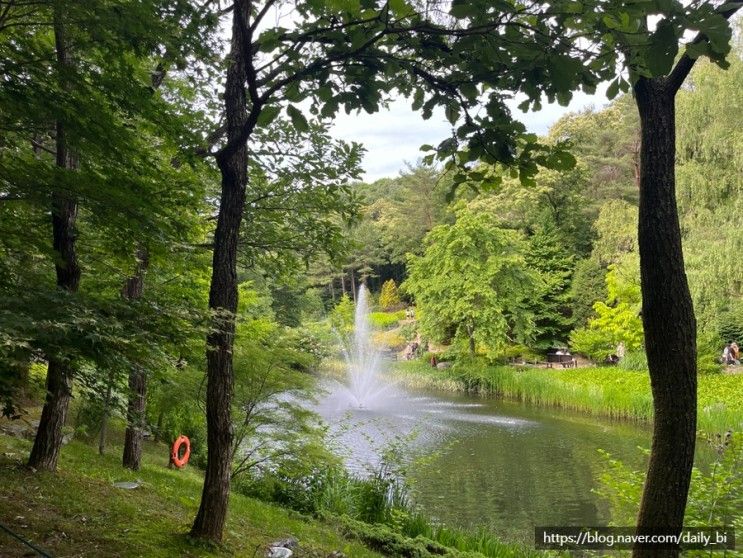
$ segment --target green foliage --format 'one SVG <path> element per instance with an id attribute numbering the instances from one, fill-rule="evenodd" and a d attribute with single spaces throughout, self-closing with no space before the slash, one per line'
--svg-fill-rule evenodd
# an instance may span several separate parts
<path id="1" fill-rule="evenodd" d="M 365 476 L 355 476 L 336 462 L 317 461 L 303 469 L 295 469 L 290 475 L 286 470 L 266 471 L 261 475 L 238 480 L 235 490 L 246 495 L 277 503 L 302 512 L 329 518 L 339 523 L 344 534 L 386 554 L 420 557 L 446 556 L 466 558 L 484 556 L 493 558 L 531 556 L 532 552 L 517 545 L 505 544 L 486 531 L 472 532 L 448 528 L 430 520 L 417 511 L 408 498 L 404 472 L 393 460 L 386 461 Z M 391 448 L 383 453 L 389 458 L 392 454 Z"/>
<path id="2" fill-rule="evenodd" d="M 571 310 L 572 294 L 570 288 L 574 265 L 574 259 L 571 253 L 561 245 L 557 230 L 552 227 L 543 227 L 530 237 L 526 263 L 529 267 L 537 272 L 539 278 L 536 283 L 536 291 L 531 300 L 531 309 L 534 315 L 535 347 L 543 349 L 564 344 L 573 325 Z"/>
<path id="3" fill-rule="evenodd" d="M 396 326 L 399 322 L 405 318 L 405 310 L 399 310 L 394 312 L 373 312 L 369 313 L 369 321 L 372 326 L 378 329 L 387 329 Z"/>
<path id="4" fill-rule="evenodd" d="M 448 336 L 469 341 L 471 352 L 478 343 L 488 350 L 498 350 L 509 339 L 526 339 L 533 333 L 533 320 L 528 301 L 534 295 L 536 280 L 525 264 L 526 243 L 517 232 L 499 228 L 493 215 L 483 212 L 477 213 L 462 205 L 457 212 L 457 219 L 453 226 L 437 226 L 426 236 L 426 250 L 422 257 L 411 256 L 409 262 L 409 277 L 403 285 L 405 290 L 415 297 L 418 316 L 423 333 L 437 340 L 445 340 Z"/>
<path id="5" fill-rule="evenodd" d="M 636 207 L 626 202 L 618 200 L 612 200 L 601 206 L 597 220 L 594 224 L 598 237 L 595 242 L 591 256 L 605 266 L 614 263 L 618 263 L 626 254 L 637 253 L 638 212 Z"/>
<path id="6" fill-rule="evenodd" d="M 329 322 L 332 328 L 340 335 L 345 337 L 351 334 L 354 324 L 355 304 L 347 294 L 343 294 L 340 300 L 329 314 Z"/>
<path id="7" fill-rule="evenodd" d="M 388 279 L 382 286 L 379 298 L 379 306 L 384 310 L 388 310 L 393 309 L 401 304 L 401 302 L 397 286 L 393 279 Z"/>
<path id="8" fill-rule="evenodd" d="M 634 258 L 626 261 L 624 266 L 610 264 L 606 279 L 608 297 L 606 302 L 598 302 L 593 305 L 597 316 L 590 319 L 586 327 L 575 330 L 570 337 L 571 345 L 575 351 L 588 356 L 597 361 L 602 361 L 616 352 L 619 344 L 623 344 L 626 351 L 635 351 L 643 347 L 643 332 L 642 323 L 639 313 L 641 301 L 639 285 L 635 276 L 637 262 Z"/>
<path id="9" fill-rule="evenodd" d="M 605 108 L 600 110 L 590 107 L 578 113 L 571 113 L 564 116 L 550 128 L 549 136 L 552 141 L 569 141 L 572 146 L 572 151 L 587 170 L 589 187 L 585 189 L 584 194 L 587 198 L 589 215 L 594 218 L 603 204 L 610 200 L 622 200 L 636 206 L 638 199 L 638 191 L 635 174 L 639 155 L 639 117 L 631 95 L 623 95 Z"/>
<path id="10" fill-rule="evenodd" d="M 287 330 L 275 322 L 265 295 L 253 289 L 251 284 L 242 284 L 241 288 L 240 305 L 238 313 L 233 365 L 235 377 L 233 409 L 234 432 L 233 477 L 255 468 L 284 468 L 295 459 L 294 455 L 302 455 L 306 460 L 318 459 L 324 452 L 321 441 L 324 430 L 316 415 L 304 403 L 314 397 L 315 380 L 307 371 L 314 370 L 327 350 L 319 339 L 306 330 Z"/>
<path id="11" fill-rule="evenodd" d="M 555 369 L 491 366 L 479 358 L 458 362 L 454 368 L 443 371 L 431 368 L 427 361 L 400 362 L 396 366 L 397 378 L 413 387 L 463 391 L 488 395 L 495 395 L 539 405 L 552 406 L 580 411 L 594 415 L 651 421 L 653 411 L 648 372 L 624 371 L 617 367 L 597 368 Z M 698 388 L 698 430 L 712 434 L 729 430 L 743 431 L 743 382 L 735 375 L 711 374 L 699 376 Z"/>
<path id="12" fill-rule="evenodd" d="M 415 167 L 410 167 L 397 178 L 381 180 L 370 186 L 361 189 L 368 203 L 368 217 L 379 231 L 380 238 L 385 252 L 385 256 L 389 261 L 404 264 L 408 253 L 421 254 L 423 246 L 423 238 L 435 226 L 449 220 L 446 196 L 449 185 L 449 177 L 438 172 L 435 168 L 419 165 Z"/>
<path id="13" fill-rule="evenodd" d="M 734 306 L 720 313 L 717 318 L 718 326 L 717 334 L 719 339 L 726 341 L 743 339 L 743 301 L 735 301 Z"/>
<path id="14" fill-rule="evenodd" d="M 146 2 L 115 7 L 106 2 L 61 2 L 37 4 L 31 11 L 12 4 L 2 12 L 0 58 L 4 80 L 0 88 L 0 199 L 0 353 L 0 369 L 22 369 L 33 360 L 63 359 L 84 375 L 98 374 L 99 386 L 112 373 L 119 378 L 135 365 L 152 375 L 171 368 L 179 352 L 198 331 L 205 294 L 203 287 L 204 254 L 186 247 L 205 240 L 200 215 L 205 209 L 205 185 L 209 183 L 209 168 L 190 152 L 201 142 L 206 119 L 196 107 L 199 85 L 174 69 L 190 57 L 211 55 L 213 22 L 201 17 L 188 2 Z M 60 255 L 53 250 L 47 218 L 54 200 L 61 192 L 78 205 L 72 233 L 78 242 L 77 259 L 84 276 L 78 293 L 61 292 L 55 284 L 54 269 Z M 121 288 L 136 266 L 135 254 L 143 250 L 149 254 L 148 275 L 152 280 L 140 301 L 122 301 Z M 58 22 L 72 45 L 72 63 L 60 72 L 51 22 L 56 8 L 61 15 Z M 58 132 L 77 162 L 76 169 L 59 167 L 56 155 Z M 161 83 L 153 86 L 153 72 L 159 61 Z M 5 28 L 6 17 L 15 23 Z"/>
<path id="15" fill-rule="evenodd" d="M 571 285 L 571 297 L 573 301 L 572 316 L 577 327 L 585 327 L 594 313 L 593 306 L 597 300 L 605 300 L 607 296 L 606 281 L 606 268 L 593 258 L 588 258 L 580 261 L 576 264 Z"/>
<path id="16" fill-rule="evenodd" d="M 743 507 L 743 477 L 740 473 L 740 468 L 743 463 L 743 433 L 728 433 L 707 436 L 707 444 L 714 453 L 715 457 L 712 463 L 703 469 L 697 467 L 693 469 L 691 487 L 685 515 L 684 524 L 693 527 L 707 527 L 711 525 L 723 525 L 737 529 L 743 526 L 743 517 L 740 512 Z M 616 525 L 630 525 L 635 519 L 640 500 L 645 473 L 632 470 L 603 451 L 608 467 L 599 477 L 602 487 L 596 491 L 610 502 L 612 512 L 612 523 Z M 691 556 L 697 553 L 689 552 Z"/>
<path id="17" fill-rule="evenodd" d="M 389 556 L 401 556 L 419 558 L 432 558 L 438 556 L 454 558 L 478 558 L 482 556 L 496 558 L 510 558 L 538 556 L 539 552 L 515 545 L 506 544 L 484 531 L 473 533 L 456 530 L 433 524 L 418 515 L 410 517 L 400 517 L 400 527 L 392 528 L 382 525 L 370 525 L 345 517 L 340 519 L 343 532 L 348 536 L 359 539 L 369 546 Z"/>
<path id="18" fill-rule="evenodd" d="M 167 445 L 145 441 L 141 470 L 135 472 L 121 467 L 121 446 L 117 445 L 103 456 L 95 455 L 95 448 L 76 440 L 65 446 L 57 474 L 33 476 L 34 490 L 29 490 L 29 474 L 22 466 L 22 457 L 30 450 L 30 442 L 0 435 L 0 470 L 3 480 L 3 491 L 8 500 L 2 512 L 9 515 L 8 526 L 31 541 L 43 541 L 40 545 L 53 556 L 101 555 L 101 549 L 113 549 L 120 558 L 170 558 L 174 556 L 210 558 L 223 553 L 211 545 L 203 544 L 181 535 L 191 519 L 202 490 L 203 472 L 190 466 L 180 470 L 167 468 L 169 449 Z M 339 550 L 355 558 L 382 558 L 379 554 L 355 539 L 345 538 L 335 524 L 250 498 L 235 491 L 230 495 L 230 511 L 224 536 L 224 543 L 232 555 L 253 557 L 256 548 L 263 548 L 290 533 L 301 541 L 302 551 L 311 556 L 326 556 Z M 3 554 L 23 552 L 25 547 L 10 540 L 3 540 Z M 111 485 L 115 481 L 139 482 L 141 489 L 123 490 Z M 44 539 L 44 533 L 60 528 L 69 536 Z M 25 524 L 13 518 L 25 517 Z"/>
<path id="19" fill-rule="evenodd" d="M 346 226 L 356 221 L 360 209 L 359 202 L 350 185 L 361 173 L 361 160 L 364 151 L 360 144 L 341 141 L 331 138 L 327 126 L 314 122 L 307 130 L 301 131 L 284 120 L 277 120 L 270 127 L 257 130 L 251 138 L 255 154 L 250 161 L 240 252 L 245 268 L 258 268 L 275 279 L 284 276 L 291 277 L 312 259 L 324 255 L 333 260 L 339 259 L 349 249 L 349 239 L 345 234 Z"/>
<path id="20" fill-rule="evenodd" d="M 644 351 L 640 350 L 641 351 L 631 351 L 626 353 L 620 360 L 618 364 L 618 368 L 629 371 L 646 371 L 648 368 L 647 357 Z"/>

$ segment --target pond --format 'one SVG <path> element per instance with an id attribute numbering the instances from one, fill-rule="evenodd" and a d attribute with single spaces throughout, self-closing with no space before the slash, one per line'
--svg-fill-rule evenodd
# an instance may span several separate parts
<path id="1" fill-rule="evenodd" d="M 651 432 L 649 426 L 604 420 L 561 410 L 540 408 L 514 402 L 441 392 L 412 390 L 392 385 L 371 409 L 350 406 L 344 390 L 328 383 L 326 396 L 319 402 L 317 410 L 330 426 L 336 445 L 342 449 L 349 467 L 361 473 L 378 466 L 383 450 L 392 446 L 397 457 L 406 464 L 413 500 L 429 516 L 450 525 L 471 528 L 484 527 L 509 540 L 532 541 L 534 525 L 606 525 L 610 520 L 608 504 L 594 492 L 599 474 L 607 465 L 600 448 L 633 467 L 644 468 L 647 459 L 642 449 L 650 446 Z"/>

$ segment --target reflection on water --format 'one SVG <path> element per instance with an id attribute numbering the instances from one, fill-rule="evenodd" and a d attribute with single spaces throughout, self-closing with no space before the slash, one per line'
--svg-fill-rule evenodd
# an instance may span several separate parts
<path id="1" fill-rule="evenodd" d="M 338 446 L 342 448 L 351 469 L 361 472 L 378 464 L 381 450 L 396 440 L 412 438 L 405 449 L 414 500 L 427 514 L 448 524 L 469 527 L 484 526 L 507 538 L 532 541 L 534 525 L 602 525 L 610 520 L 606 503 L 593 493 L 598 475 L 605 465 L 597 450 L 602 449 L 634 467 L 644 467 L 644 455 L 640 448 L 650 446 L 650 428 L 624 423 L 617 423 L 557 410 L 536 408 L 517 403 L 438 392 L 409 391 L 396 386 L 372 408 L 352 408 L 343 392 L 328 385 L 328 395 L 319 402 L 318 411 L 330 425 Z"/>

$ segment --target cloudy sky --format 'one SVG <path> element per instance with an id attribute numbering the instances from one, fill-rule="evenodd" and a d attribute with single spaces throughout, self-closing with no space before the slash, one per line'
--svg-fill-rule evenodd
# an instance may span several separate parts
<path id="1" fill-rule="evenodd" d="M 388 110 L 372 115 L 364 113 L 346 115 L 343 111 L 337 116 L 333 129 L 333 136 L 349 141 L 358 141 L 366 146 L 367 152 L 364 160 L 365 180 L 373 181 L 379 178 L 397 176 L 407 163 L 414 163 L 423 155 L 418 148 L 424 144 L 436 145 L 451 134 L 451 128 L 441 111 L 428 120 L 423 120 L 421 116 L 410 109 L 410 101 L 398 100 L 393 103 Z M 563 115 L 568 112 L 575 112 L 591 105 L 598 107 L 605 105 L 607 100 L 604 94 L 605 88 L 600 88 L 596 94 L 591 96 L 581 93 L 577 93 L 568 107 L 543 104 L 544 108 L 538 112 L 523 113 L 516 108 L 518 101 L 509 104 L 514 115 L 524 123 L 529 131 L 539 134 L 545 134 L 550 126 Z"/>

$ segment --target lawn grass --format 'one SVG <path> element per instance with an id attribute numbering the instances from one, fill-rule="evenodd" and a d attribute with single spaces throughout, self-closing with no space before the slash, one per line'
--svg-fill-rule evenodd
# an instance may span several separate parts
<path id="1" fill-rule="evenodd" d="M 572 369 L 552 369 L 505 366 L 486 366 L 480 363 L 461 365 L 442 370 L 431 368 L 428 363 L 417 361 L 396 363 L 395 376 L 411 387 L 429 387 L 451 391 L 462 391 L 503 397 L 538 405 L 560 407 L 599 416 L 652 422 L 653 410 L 648 373 L 622 370 L 615 367 L 596 367 Z M 705 433 L 720 433 L 728 430 L 743 431 L 743 376 L 735 375 L 712 374 L 699 376 L 698 400 L 699 404 L 698 429 Z"/>
<path id="2" fill-rule="evenodd" d="M 262 557 L 269 542 L 292 535 L 301 541 L 296 557 L 325 557 L 337 550 L 350 557 L 377 557 L 381 555 L 358 542 L 344 538 L 337 527 L 284 509 L 233 493 L 230 500 L 230 512 L 223 546 L 216 549 L 191 540 L 186 535 L 198 507 L 203 476 L 200 471 L 189 467 L 180 471 L 167 468 L 167 447 L 148 442 L 141 472 L 130 472 L 120 466 L 121 447 L 111 447 L 104 457 L 97 455 L 94 448 L 76 440 L 63 447 L 57 474 L 28 471 L 23 465 L 30 449 L 30 442 L 0 435 L 0 521 L 14 532 L 57 557 L 68 556 L 145 557 L 149 558 L 219 556 Z M 20 544 L 4 532 L 0 532 L 0 556 L 10 558 L 28 556 L 29 548 Z M 128 490 L 114 488 L 111 483 L 125 480 L 142 482 L 140 489 Z"/>

